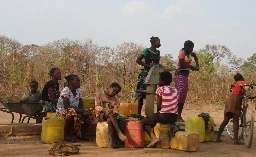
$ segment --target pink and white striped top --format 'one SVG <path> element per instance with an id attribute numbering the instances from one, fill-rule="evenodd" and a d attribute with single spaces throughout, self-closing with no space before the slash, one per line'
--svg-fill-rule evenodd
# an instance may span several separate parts
<path id="1" fill-rule="evenodd" d="M 178 114 L 178 110 L 177 112 L 178 106 L 177 107 L 178 101 L 178 93 L 176 88 L 169 86 L 162 86 L 157 89 L 155 94 L 161 96 L 162 98 L 162 103 L 161 110 L 158 112 L 163 113 L 171 113 Z"/>

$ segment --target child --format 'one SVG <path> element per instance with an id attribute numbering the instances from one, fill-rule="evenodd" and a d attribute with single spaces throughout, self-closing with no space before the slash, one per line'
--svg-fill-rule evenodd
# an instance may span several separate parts
<path id="1" fill-rule="evenodd" d="M 38 91 L 38 82 L 36 81 L 32 81 L 32 83 L 31 81 L 29 85 L 30 87 L 30 92 L 24 94 L 21 98 L 20 102 L 25 103 L 38 103 L 41 99 L 42 101 L 42 96 L 41 92 Z"/>
<path id="2" fill-rule="evenodd" d="M 107 121 L 110 135 L 108 136 L 110 137 L 109 148 L 113 148 L 114 146 L 113 147 L 114 134 L 113 136 L 114 130 L 112 129 L 115 129 L 118 134 L 119 137 L 123 142 L 126 138 L 121 131 L 115 118 L 119 113 L 119 104 L 116 97 L 114 96 L 117 95 L 121 90 L 121 89 L 120 85 L 116 83 L 113 83 L 103 92 L 96 93 L 95 102 L 95 108 L 96 116 L 100 122 L 103 121 Z"/>
<path id="3" fill-rule="evenodd" d="M 154 147 L 157 143 L 159 140 L 156 136 L 153 129 L 157 123 L 166 124 L 174 124 L 177 120 L 178 108 L 177 103 L 178 97 L 178 93 L 176 88 L 169 86 L 172 81 L 172 74 L 169 72 L 161 72 L 160 75 L 159 87 L 156 91 L 157 99 L 157 113 L 155 113 L 146 118 L 142 119 L 141 122 L 143 126 L 144 129 L 151 138 L 152 140 L 150 144 L 146 147 Z M 151 126 L 151 129 L 147 128 Z"/>
<path id="4" fill-rule="evenodd" d="M 182 48 L 179 52 L 178 59 L 179 57 L 178 64 L 178 69 L 175 73 L 175 85 L 178 92 L 179 97 L 178 98 L 178 120 L 176 121 L 184 122 L 184 121 L 181 115 L 182 115 L 182 111 L 187 97 L 187 95 L 189 88 L 188 77 L 189 79 L 189 70 L 180 70 L 183 69 L 189 69 L 199 71 L 199 64 L 198 59 L 196 53 L 193 52 L 194 47 L 194 43 L 192 41 L 188 40 L 184 42 L 184 48 Z M 192 57 L 193 57 L 196 63 L 196 67 L 191 65 L 192 61 Z"/>
<path id="5" fill-rule="evenodd" d="M 234 76 L 234 82 L 231 86 L 231 90 L 232 94 L 229 98 L 227 102 L 225 103 L 224 118 L 224 119 L 220 126 L 219 131 L 216 137 L 215 142 L 222 142 L 222 140 L 220 138 L 225 126 L 227 125 L 231 118 L 233 118 L 233 122 L 234 140 L 234 144 L 241 144 L 241 143 L 238 139 L 239 121 L 239 117 L 241 110 L 242 100 L 241 96 L 242 94 L 242 90 L 240 86 L 242 84 L 246 84 L 242 75 L 238 73 L 235 75 Z"/>
<path id="6" fill-rule="evenodd" d="M 82 122 L 90 123 L 93 122 L 94 118 L 95 115 L 90 113 L 86 110 L 83 108 L 82 97 L 80 87 L 80 80 L 78 76 L 73 74 L 72 74 L 65 77 L 68 83 L 66 84 L 67 86 L 61 91 L 60 98 L 59 97 L 56 113 L 57 115 L 65 117 L 65 140 L 69 142 L 74 142 L 76 139 L 76 137 L 71 137 L 75 135 L 74 134 L 73 132 L 75 132 L 77 137 L 82 140 L 81 135 L 81 130 Z M 82 139 L 85 140 L 91 140 L 89 139 Z"/>

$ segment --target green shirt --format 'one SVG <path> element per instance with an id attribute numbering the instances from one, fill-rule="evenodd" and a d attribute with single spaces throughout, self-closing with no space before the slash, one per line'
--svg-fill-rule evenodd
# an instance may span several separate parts
<path id="1" fill-rule="evenodd" d="M 144 49 L 141 53 L 145 58 L 148 54 L 148 50 L 149 51 L 153 54 L 157 54 L 156 55 L 160 53 L 160 51 L 159 50 L 153 51 L 149 48 Z"/>
<path id="2" fill-rule="evenodd" d="M 38 92 L 34 93 L 29 92 L 24 94 L 21 99 L 21 102 L 26 103 L 38 103 L 40 99 L 41 100 L 42 100 L 42 96 L 41 92 L 37 91 Z"/>

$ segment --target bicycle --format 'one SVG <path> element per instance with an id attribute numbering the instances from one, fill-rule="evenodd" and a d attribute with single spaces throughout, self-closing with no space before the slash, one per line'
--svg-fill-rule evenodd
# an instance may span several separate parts
<path id="1" fill-rule="evenodd" d="M 253 133 L 255 117 L 255 107 L 252 100 L 256 98 L 256 96 L 251 96 L 252 94 L 251 92 L 254 86 L 256 86 L 256 84 L 243 84 L 245 85 L 240 85 L 241 89 L 245 92 L 244 93 L 242 96 L 242 106 L 241 113 L 239 117 L 240 126 L 239 127 L 239 135 L 238 139 L 240 140 L 244 140 L 244 142 L 247 148 L 250 148 L 252 144 L 253 137 Z M 232 128 L 231 129 L 229 124 L 225 126 L 225 129 L 226 131 L 231 138 L 232 139 L 234 139 L 234 136 Z M 232 119 L 229 123 L 233 123 Z M 233 126 L 232 124 L 231 126 Z"/>

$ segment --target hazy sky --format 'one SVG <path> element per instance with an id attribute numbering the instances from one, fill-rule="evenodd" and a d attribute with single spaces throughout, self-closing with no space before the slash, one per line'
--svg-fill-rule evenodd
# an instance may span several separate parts
<path id="1" fill-rule="evenodd" d="M 102 46 L 115 46 L 124 42 L 135 42 L 140 43 L 148 47 L 150 46 L 149 39 L 152 35 L 157 36 L 161 39 L 162 46 L 160 49 L 162 55 L 170 53 L 175 57 L 179 49 L 183 47 L 184 41 L 188 39 L 194 41 L 196 50 L 202 48 L 207 44 L 219 44 L 228 46 L 234 54 L 240 57 L 246 58 L 256 52 L 254 46 L 256 39 L 256 0 L 0 0 L 0 35 L 5 35 L 15 39 L 24 44 L 37 44 L 41 45 L 58 39 L 67 38 L 74 40 L 82 40 L 90 38 L 96 43 Z"/>

